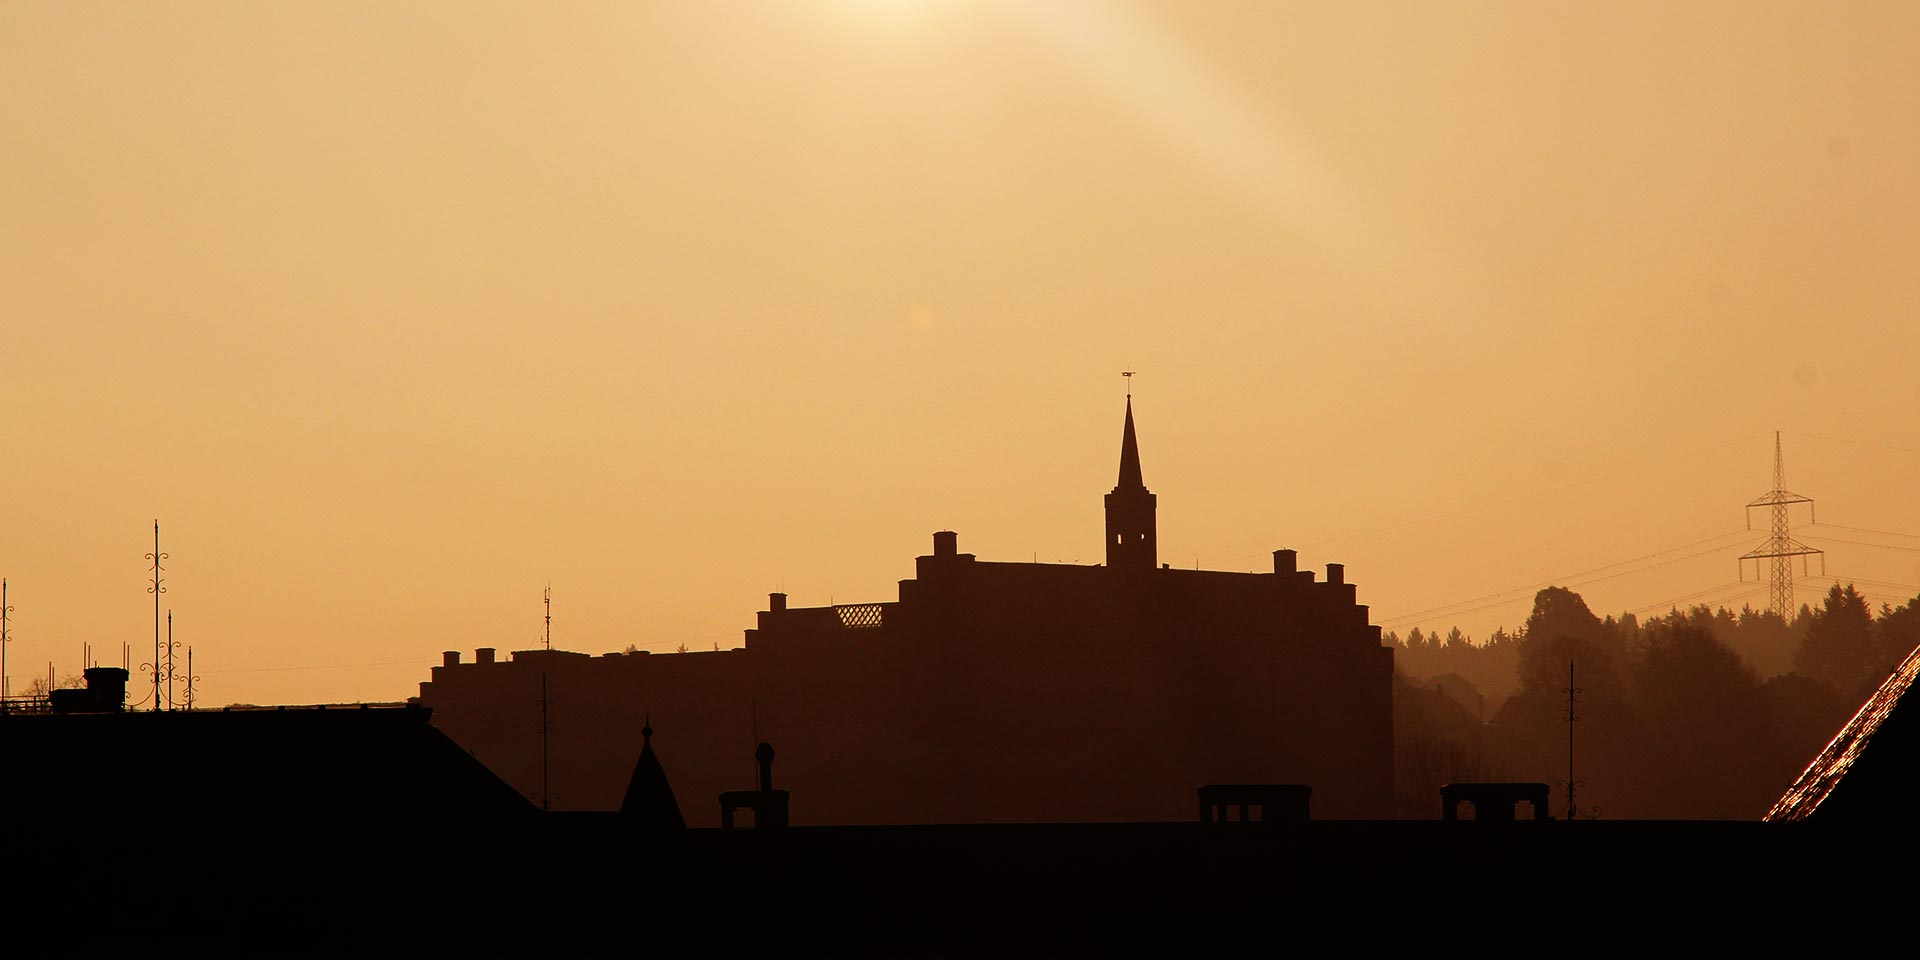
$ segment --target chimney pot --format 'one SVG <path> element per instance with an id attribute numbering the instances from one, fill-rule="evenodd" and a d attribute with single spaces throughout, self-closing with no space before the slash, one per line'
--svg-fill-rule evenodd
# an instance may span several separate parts
<path id="1" fill-rule="evenodd" d="M 1339 563 L 1329 563 L 1326 565 L 1328 582 L 1332 584 L 1344 584 L 1344 565 Z"/>
<path id="2" fill-rule="evenodd" d="M 949 557 L 957 555 L 957 533 L 953 531 L 939 531 L 934 534 L 934 556 Z"/>
<path id="3" fill-rule="evenodd" d="M 1273 551 L 1274 565 L 1274 573 L 1279 574 L 1292 574 L 1297 572 L 1297 554 L 1295 550 L 1289 549 L 1281 549 Z"/>
<path id="4" fill-rule="evenodd" d="M 454 667 L 460 665 L 461 655 L 460 651 L 443 651 L 443 665 L 446 667 Z"/>
<path id="5" fill-rule="evenodd" d="M 759 790 L 763 792 L 769 792 L 773 790 L 772 765 L 775 754 L 769 742 L 761 742 L 757 747 L 754 755 L 758 763 L 759 771 Z"/>
<path id="6" fill-rule="evenodd" d="M 787 610 L 787 595 L 782 592 L 769 593 L 769 612 L 781 612 Z"/>
<path id="7" fill-rule="evenodd" d="M 476 648 L 476 663 L 483 665 L 494 664 L 496 649 L 491 647 Z"/>

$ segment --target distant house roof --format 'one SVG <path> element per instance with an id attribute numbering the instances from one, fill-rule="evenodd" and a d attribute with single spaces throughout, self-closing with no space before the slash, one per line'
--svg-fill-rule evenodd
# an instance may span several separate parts
<path id="1" fill-rule="evenodd" d="M 318 819 L 339 823 L 414 824 L 535 812 L 531 803 L 429 723 L 427 708 L 357 705 L 163 712 L 0 716 L 0 756 L 16 777 L 15 788 L 0 794 L 0 815 L 13 823 L 93 821 L 117 823 L 134 808 L 160 817 Z"/>
<path id="2" fill-rule="evenodd" d="M 1920 708 L 1908 694 L 1920 672 L 1920 647 L 1916 648 L 1884 681 L 1763 818 L 1769 821 L 1798 821 L 1817 816 L 1821 821 L 1878 819 L 1906 811 L 1920 767 Z"/>

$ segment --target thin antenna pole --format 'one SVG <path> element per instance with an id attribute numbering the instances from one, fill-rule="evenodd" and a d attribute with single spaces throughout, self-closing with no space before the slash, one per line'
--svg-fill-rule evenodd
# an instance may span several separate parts
<path id="1" fill-rule="evenodd" d="M 1568 801 L 1567 819 L 1571 821 L 1576 811 L 1575 798 L 1574 755 L 1574 723 L 1576 719 L 1574 714 L 1575 698 L 1574 691 L 1575 669 L 1574 662 L 1571 658 L 1569 662 L 1568 715 Z"/>
<path id="2" fill-rule="evenodd" d="M 1577 712 L 1577 696 L 1580 690 L 1575 683 L 1575 661 L 1570 657 L 1569 664 L 1569 684 L 1566 690 L 1568 698 L 1567 703 L 1566 720 L 1568 733 L 1568 776 L 1565 782 L 1567 794 L 1567 806 L 1566 819 L 1570 822 L 1576 819 L 1579 814 L 1576 802 L 1576 793 L 1579 782 L 1575 777 L 1574 754 L 1574 725 L 1579 719 Z"/>
<path id="3" fill-rule="evenodd" d="M 1120 372 L 1125 379 L 1127 399 L 1130 401 L 1131 391 L 1131 378 L 1136 375 L 1136 371 L 1128 370 Z"/>
<path id="4" fill-rule="evenodd" d="M 543 599 L 545 610 L 544 619 L 543 648 L 550 651 L 551 647 L 551 589 L 550 584 L 545 590 Z"/>
<path id="5" fill-rule="evenodd" d="M 8 615 L 15 609 L 7 603 L 7 587 L 5 579 L 0 578 L 0 711 L 4 711 L 4 699 L 8 694 L 8 685 L 6 667 L 6 650 L 10 641 L 8 633 Z"/>
<path id="6" fill-rule="evenodd" d="M 547 675 L 544 670 L 541 675 L 541 723 L 542 745 L 542 812 L 550 812 L 551 801 L 550 780 L 550 731 Z"/>
<path id="7" fill-rule="evenodd" d="M 193 671 L 193 653 L 192 648 L 189 644 L 187 651 L 186 705 L 188 711 L 193 710 L 195 689 L 194 682 L 196 678 Z"/>
<path id="8" fill-rule="evenodd" d="M 161 552 L 159 545 L 159 526 L 156 518 L 153 525 L 154 539 L 154 550 L 145 557 L 152 561 L 152 575 L 148 592 L 154 595 L 154 626 L 155 648 L 153 665 L 154 702 L 151 709 L 157 713 L 161 708 L 161 649 L 160 626 L 161 595 L 167 591 L 162 577 L 163 570 L 162 561 L 169 558 L 168 554 Z"/>
<path id="9" fill-rule="evenodd" d="M 174 707 L 175 701 L 174 690 L 175 672 L 173 666 L 175 643 L 173 639 L 173 612 L 169 609 L 167 613 L 166 657 L 167 661 L 166 673 L 167 679 L 167 707 L 170 712 Z"/>

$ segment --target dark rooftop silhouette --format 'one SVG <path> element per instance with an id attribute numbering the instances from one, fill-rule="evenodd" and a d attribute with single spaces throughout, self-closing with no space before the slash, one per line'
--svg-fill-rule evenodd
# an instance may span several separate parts
<path id="1" fill-rule="evenodd" d="M 621 814 L 634 818 L 639 822 L 664 830 L 679 830 L 685 828 L 685 822 L 664 770 L 653 749 L 651 742 L 653 731 L 649 717 L 642 729 L 643 743 L 641 753 L 636 763 L 620 808 Z"/>
<path id="2" fill-rule="evenodd" d="M 1920 648 L 1915 649 L 1889 674 L 1766 815 L 1768 821 L 1833 820 L 1872 823 L 1901 823 L 1911 814 L 1916 788 L 1920 788 L 1920 710 L 1911 694 L 1920 671 Z"/>
<path id="3" fill-rule="evenodd" d="M 1881 926 L 1825 919 L 1898 915 L 1913 895 L 1905 872 L 1887 858 L 1883 833 L 1752 822 L 1560 822 L 1520 825 L 1489 814 L 1474 828 L 1429 821 L 1309 821 L 1308 784 L 1223 784 L 1200 788 L 1204 822 L 663 830 L 674 793 L 644 725 L 630 808 L 620 813 L 542 813 L 434 732 L 418 707 L 326 706 L 215 711 L 58 713 L 0 716 L 0 748 L 15 770 L 32 774 L 0 794 L 0 820 L 14 827 L 14 869 L 0 872 L 0 901 L 26 922 L 9 942 L 33 956 L 190 944 L 213 954 L 365 953 L 597 956 L 636 951 L 671 956 L 1216 953 L 1362 939 L 1378 950 L 1481 950 L 1566 936 L 1574 928 L 1586 949 L 1638 950 L 1652 938 L 1711 932 L 1716 947 L 1782 949 L 1871 943 Z M 774 794 L 771 745 L 760 744 L 758 797 Z M 1803 910 L 1814 922 L 1729 924 L 1729 916 L 1789 916 Z M 1476 784 L 1504 795 L 1544 793 L 1543 784 Z M 1875 884 L 1827 884 L 1816 878 L 1872 873 Z M 1229 806 L 1259 829 L 1220 823 Z M 1605 922 L 1583 922 L 1567 902 Z"/>

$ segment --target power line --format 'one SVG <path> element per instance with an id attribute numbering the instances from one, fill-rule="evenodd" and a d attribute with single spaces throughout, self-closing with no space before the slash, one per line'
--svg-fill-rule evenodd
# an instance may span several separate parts
<path id="1" fill-rule="evenodd" d="M 1770 589 L 1769 585 L 1764 582 L 1746 581 L 1734 581 L 1630 610 L 1628 612 L 1636 614 L 1643 614 L 1663 608 L 1676 609 L 1683 603 L 1689 607 L 1703 605 L 1723 604 L 1729 601 Z M 1709 601 L 1705 599 L 1709 596 L 1722 593 L 1736 587 L 1741 588 L 1730 594 Z"/>
<path id="2" fill-rule="evenodd" d="M 1920 535 L 1881 530 L 1870 528 L 1857 527 L 1821 522 L 1808 523 L 1808 528 L 1823 528 L 1836 529 L 1910 539 L 1920 540 Z"/>
<path id="3" fill-rule="evenodd" d="M 1802 433 L 1788 431 L 1799 437 L 1818 440 L 1874 447 L 1911 453 L 1920 453 L 1920 448 L 1917 448 L 1879 442 Z"/>
<path id="4" fill-rule="evenodd" d="M 1404 521 L 1386 526 L 1327 538 L 1302 544 L 1303 547 L 1313 547 L 1344 540 L 1387 532 L 1419 524 L 1466 515 L 1525 500 L 1561 492 L 1589 484 L 1601 482 L 1715 452 L 1760 438 L 1765 434 L 1755 434 L 1742 437 L 1713 446 L 1597 476 L 1452 511 Z"/>
<path id="5" fill-rule="evenodd" d="M 1837 583 L 1843 581 L 1856 585 L 1867 585 L 1885 588 L 1902 589 L 1909 589 L 1920 593 L 1920 585 L 1855 577 L 1844 575 L 1822 575 L 1808 579 L 1832 580 Z"/>
<path id="6" fill-rule="evenodd" d="M 1537 583 L 1511 588 L 1482 596 L 1380 620 L 1381 625 L 1392 626 L 1433 616 L 1454 616 L 1530 598 L 1523 596 L 1497 600 L 1512 594 L 1523 594 L 1552 586 L 1579 586 L 1650 570 L 1728 549 L 1733 544 L 1719 543 L 1712 548 L 1644 566 L 1583 580 L 1578 579 L 1618 567 L 1640 563 L 1678 551 L 1746 535 L 1746 530 L 1738 530 L 1662 550 L 1633 559 L 1604 565 Z M 1460 610 L 1451 609 L 1481 602 L 1493 602 Z"/>
<path id="7" fill-rule="evenodd" d="M 1869 542 L 1835 537 L 1809 535 L 1808 539 L 1824 542 L 1842 543 L 1884 550 L 1903 552 L 1920 552 L 1920 546 L 1906 546 L 1883 544 L 1877 544 Z"/>
<path id="8" fill-rule="evenodd" d="M 434 665 L 438 661 L 426 660 L 395 661 L 337 664 L 316 664 L 254 668 L 238 668 L 204 671 L 208 673 L 251 673 L 314 670 L 348 669 L 369 667 L 405 665 L 409 666 Z"/>
<path id="9" fill-rule="evenodd" d="M 1662 550 L 1644 556 L 1584 570 L 1546 581 L 1508 589 L 1478 597 L 1439 606 L 1381 621 L 1385 623 L 1417 618 L 1431 614 L 1443 613 L 1450 608 L 1505 596 L 1509 594 L 1529 592 L 1563 583 L 1569 580 L 1621 566 L 1638 563 L 1672 552 L 1744 535 L 1745 531 L 1732 531 L 1720 535 Z M 1728 545 L 1721 545 L 1714 549 L 1726 549 Z"/>

